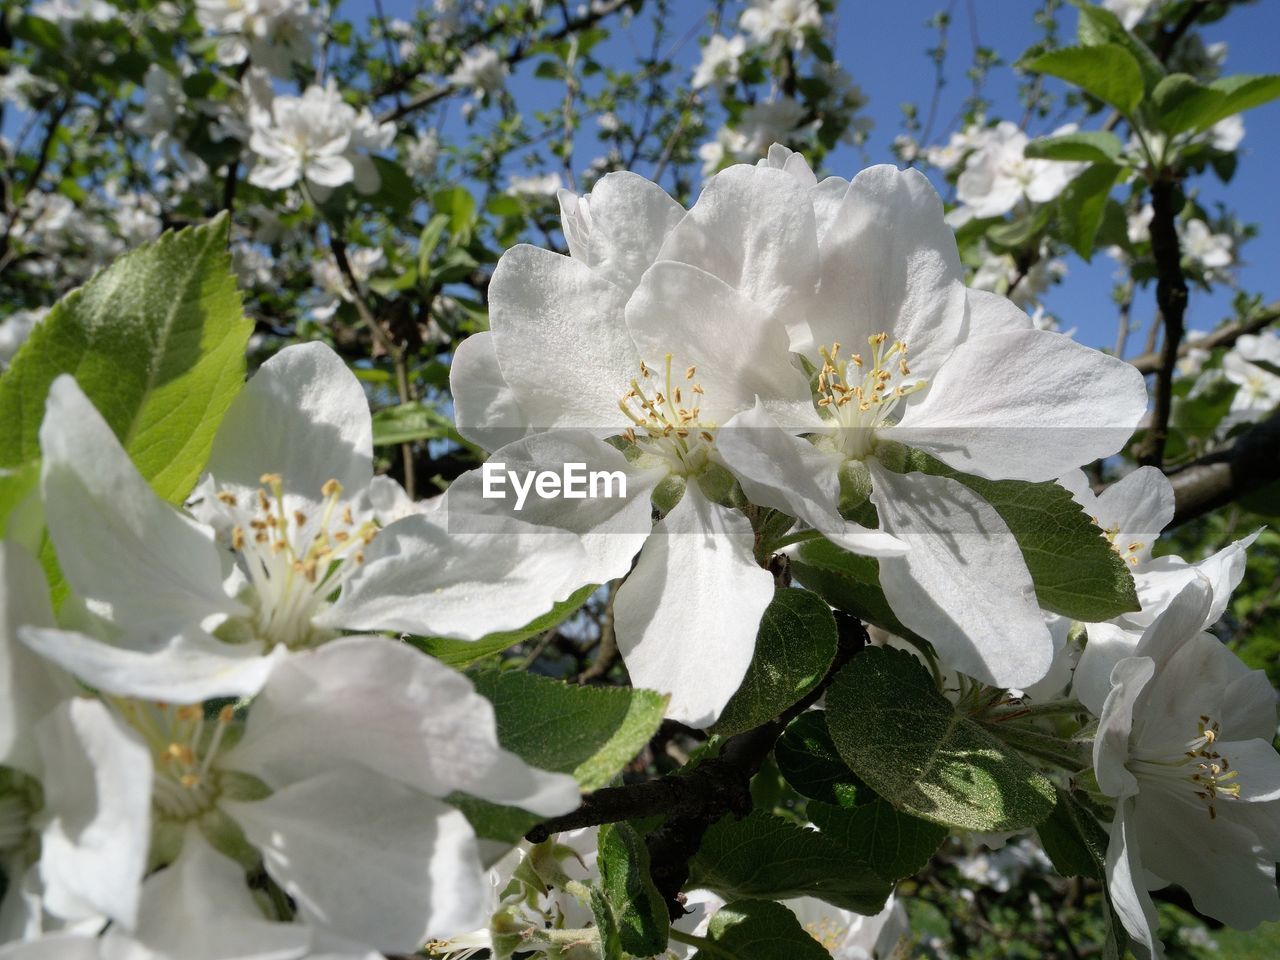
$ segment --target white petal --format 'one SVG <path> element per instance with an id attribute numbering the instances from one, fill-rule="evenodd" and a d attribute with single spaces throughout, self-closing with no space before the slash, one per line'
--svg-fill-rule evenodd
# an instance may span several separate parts
<path id="1" fill-rule="evenodd" d="M 47 911 L 69 921 L 104 915 L 130 928 L 134 924 L 150 835 L 152 759 L 139 738 L 96 700 L 79 698 L 63 703 L 37 725 L 34 735 L 44 763 L 43 783 L 46 823 L 43 830 L 40 869 Z"/>
<path id="2" fill-rule="evenodd" d="M 313 619 L 317 625 L 357 630 L 402 632 L 476 639 L 491 633 L 522 627 L 586 584 L 581 577 L 587 562 L 581 543 L 572 535 L 534 527 L 499 516 L 488 532 L 471 532 L 462 521 L 452 521 L 448 527 L 425 515 L 405 516 L 380 532 L 365 551 L 366 559 L 357 574 L 343 588 L 337 603 Z"/>
<path id="3" fill-rule="evenodd" d="M 1118 547 L 1125 550 L 1132 541 L 1142 542 L 1145 547 L 1137 553 L 1144 558 L 1149 556 L 1151 543 L 1172 520 L 1175 506 L 1172 485 L 1162 471 L 1155 467 L 1146 466 L 1138 468 L 1104 490 L 1097 498 L 1097 521 L 1105 529 L 1115 526 L 1119 531 L 1116 541 Z"/>
<path id="4" fill-rule="evenodd" d="M 469 336 L 456 348 L 450 367 L 450 389 L 454 402 L 454 411 L 458 431 L 465 438 L 487 450 L 494 450 L 524 437 L 528 431 L 527 420 L 499 367 L 492 333 L 485 331 Z"/>
<path id="5" fill-rule="evenodd" d="M 1111 827 L 1105 865 L 1110 900 L 1124 927 L 1134 942 L 1130 944 L 1157 960 L 1163 956 L 1162 947 L 1158 939 L 1159 919 L 1143 879 L 1144 871 L 1132 822 L 1134 800 L 1130 799 L 1121 802 Z"/>
<path id="6" fill-rule="evenodd" d="M 943 220 L 942 202 L 928 180 L 916 170 L 900 171 L 887 164 L 864 169 L 851 181 L 821 245 L 821 306 L 809 320 L 818 346 L 840 342 L 857 353 L 871 335 L 882 332 L 908 343 L 912 368 L 927 377 L 937 370 L 960 336 L 965 316 L 965 288 L 954 236 Z"/>
<path id="7" fill-rule="evenodd" d="M 1087 624 L 1087 642 L 1074 672 L 1072 682 L 1072 694 L 1096 716 L 1101 712 L 1103 704 L 1111 688 L 1111 672 L 1121 660 L 1134 656 L 1141 636 L 1141 631 L 1113 623 Z"/>
<path id="8" fill-rule="evenodd" d="M 622 419 L 617 403 L 639 371 L 639 361 L 623 319 L 624 292 L 578 261 L 533 246 L 519 245 L 504 253 L 493 275 L 489 290 L 491 330 L 500 367 L 530 425 L 541 427 L 617 427 Z"/>
<path id="9" fill-rule="evenodd" d="M 410 788 L 365 770 L 337 770 L 278 790 L 262 802 L 224 804 L 262 854 L 268 873 L 294 898 L 307 922 L 389 953 L 412 953 L 437 934 L 484 924 L 484 878 L 477 855 L 473 831 L 461 813 Z"/>
<path id="10" fill-rule="evenodd" d="M 1198 577 L 1186 584 L 1170 602 L 1143 635 L 1134 655 L 1150 657 L 1155 661 L 1157 671 L 1163 671 L 1171 658 L 1192 638 L 1198 635 L 1203 629 L 1206 615 L 1212 602 L 1212 587 L 1204 577 Z"/>
<path id="11" fill-rule="evenodd" d="M 880 558 L 880 583 L 894 612 L 905 626 L 934 644 L 941 659 L 955 669 L 995 686 L 1024 688 L 1043 678 L 1052 663 L 1053 643 L 1039 611 L 1031 578 L 1016 540 L 994 508 L 956 480 L 917 473 L 897 475 L 872 462 L 873 500 L 879 514 L 881 529 L 909 545 L 905 556 Z"/>
<path id="12" fill-rule="evenodd" d="M 372 476 L 372 425 L 363 388 L 339 356 L 322 343 L 289 345 L 263 364 L 232 402 L 219 428 L 207 469 L 216 482 L 257 491 L 262 474 L 280 474 L 287 500 L 321 501 L 321 486 L 332 478 L 342 484 L 347 497 L 355 497 L 368 486 Z"/>
<path id="13" fill-rule="evenodd" d="M 664 356 L 673 356 L 672 384 L 688 390 L 698 382 L 706 392 L 684 401 L 701 409 L 703 423 L 722 424 L 735 414 L 754 405 L 758 397 L 768 409 L 792 411 L 812 423 L 811 393 L 807 379 L 791 362 L 787 332 L 764 308 L 710 273 L 688 264 L 662 261 L 650 269 L 626 306 L 626 321 L 641 357 L 655 370 L 656 390 L 665 390 Z M 691 381 L 684 376 L 689 366 L 697 368 Z"/>
<path id="14" fill-rule="evenodd" d="M 1121 450 L 1146 410 L 1147 395 L 1143 377 L 1133 366 L 1053 332 L 1030 330 L 976 337 L 961 343 L 931 381 L 920 402 L 908 408 L 899 426 L 884 432 L 905 443 L 927 449 L 955 469 L 993 479 L 1051 480 L 1082 464 Z"/>
<path id="15" fill-rule="evenodd" d="M 264 655 L 258 645 L 224 643 L 196 629 L 173 637 L 163 644 L 143 652 L 103 642 L 81 633 L 56 629 L 23 628 L 21 638 L 32 649 L 97 690 L 115 695 L 191 705 L 216 697 L 250 697 L 258 692 L 285 651 L 281 646 Z"/>
<path id="16" fill-rule="evenodd" d="M 702 728 L 712 724 L 739 686 L 753 656 L 760 619 L 773 594 L 773 577 L 754 562 L 751 525 L 742 514 L 709 501 L 692 482 L 677 505 L 655 528 L 631 574 L 615 595 L 614 614 L 618 645 L 634 685 L 671 694 L 666 716 Z"/>
<path id="17" fill-rule="evenodd" d="M 584 242 L 571 246 L 572 255 L 628 294 L 637 286 L 643 273 L 655 260 L 668 235 L 687 212 L 657 184 L 633 173 L 622 171 L 608 174 L 595 184 L 589 198 L 589 228 L 578 232 Z"/>
<path id="18" fill-rule="evenodd" d="M 758 400 L 756 406 L 736 416 L 717 433 L 717 449 L 725 462 L 738 478 L 748 499 L 754 504 L 778 510 L 798 518 L 844 548 L 867 556 L 900 555 L 906 551 L 906 545 L 883 531 L 871 530 L 843 518 L 839 513 L 839 486 L 838 469 L 842 458 L 835 453 L 822 450 L 806 440 L 792 436 L 780 428 Z"/>
<path id="19" fill-rule="evenodd" d="M 0 945 L 0 960 L 100 960 L 99 941 L 93 937 L 77 933 L 60 932 L 44 936 L 37 940 Z"/>
<path id="20" fill-rule="evenodd" d="M 1007 298 L 987 291 L 967 287 L 965 291 L 968 314 L 968 336 L 979 337 L 1000 332 L 1015 332 L 1035 329 L 1033 320 L 1020 308 Z"/>
<path id="21" fill-rule="evenodd" d="M 80 595 L 109 607 L 109 620 L 129 631 L 141 646 L 158 642 L 213 615 L 244 613 L 243 607 L 224 592 L 222 557 L 209 532 L 160 499 L 140 476 L 109 427 L 68 375 L 55 380 L 50 390 L 46 415 L 40 430 L 47 523 L 65 576 Z"/>
<path id="22" fill-rule="evenodd" d="M 578 790 L 573 778 L 532 768 L 498 745 L 492 707 L 463 675 L 405 644 L 377 637 L 349 637 L 291 657 L 276 669 L 267 686 L 252 705 L 244 738 L 227 753 L 227 764 L 257 774 L 273 787 L 295 782 L 339 766 L 361 766 L 439 797 L 459 790 L 499 803 L 519 806 L 545 816 L 566 812 L 577 804 Z"/>
<path id="23" fill-rule="evenodd" d="M 1099 712 L 1099 723 L 1093 746 L 1093 764 L 1100 789 L 1107 795 L 1124 798 L 1137 792 L 1138 782 L 1126 766 L 1131 754 L 1130 746 L 1136 704 L 1150 683 L 1155 671 L 1155 663 L 1149 657 L 1131 657 L 1122 660 L 1113 667 L 1110 679 L 1111 687 Z"/>
<path id="24" fill-rule="evenodd" d="M 72 692 L 71 685 L 30 652 L 19 640 L 18 631 L 24 625 L 46 626 L 54 623 L 47 583 L 38 561 L 23 548 L 6 540 L 0 540 L 0 763 L 34 775 L 39 774 L 38 755 L 31 734 L 33 724 Z"/>
<path id="25" fill-rule="evenodd" d="M 267 922 L 247 886 L 244 872 L 238 864 L 214 850 L 196 828 L 187 828 L 178 858 L 170 866 L 150 876 L 143 885 L 137 927 L 132 936 L 114 926 L 103 939 L 103 960 L 179 960 L 289 960 L 307 954 L 312 933 L 302 924 Z"/>
<path id="26" fill-rule="evenodd" d="M 345 156 L 310 156 L 306 162 L 305 173 L 308 182 L 321 187 L 336 188 L 354 180 L 355 172 L 353 164 Z"/>
<path id="27" fill-rule="evenodd" d="M 811 303 L 818 277 L 818 252 L 813 209 L 806 189 L 786 171 L 737 164 L 711 177 L 692 209 L 668 237 L 659 255 L 659 260 L 673 260 L 696 266 L 716 277 L 777 322 L 792 325 L 804 317 L 802 306 Z"/>

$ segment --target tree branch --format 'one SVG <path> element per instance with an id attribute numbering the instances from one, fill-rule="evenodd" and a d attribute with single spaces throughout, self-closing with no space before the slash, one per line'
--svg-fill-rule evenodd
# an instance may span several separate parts
<path id="1" fill-rule="evenodd" d="M 1221 346 L 1231 346 L 1242 336 L 1260 331 L 1280 318 L 1280 301 L 1273 301 L 1242 320 L 1224 325 L 1194 343 L 1183 343 L 1179 349 L 1179 357 L 1184 356 L 1193 348 L 1209 350 Z M 1129 362 L 1144 374 L 1153 373 L 1160 368 L 1162 352 L 1150 352 L 1134 358 Z"/>
<path id="2" fill-rule="evenodd" d="M 1280 413 L 1275 413 L 1269 419 L 1262 421 L 1221 449 L 1194 462 L 1170 475 L 1175 497 L 1175 513 L 1171 526 L 1178 526 L 1262 488 L 1280 479 Z"/>
<path id="3" fill-rule="evenodd" d="M 1153 215 L 1150 227 L 1152 250 L 1157 270 L 1156 298 L 1165 330 L 1160 363 L 1157 369 L 1152 420 L 1138 461 L 1144 465 L 1162 466 L 1172 404 L 1172 383 L 1184 332 L 1184 318 L 1188 297 L 1188 291 L 1181 265 L 1181 249 L 1176 227 L 1179 193 L 1177 182 L 1164 174 L 1151 184 Z"/>

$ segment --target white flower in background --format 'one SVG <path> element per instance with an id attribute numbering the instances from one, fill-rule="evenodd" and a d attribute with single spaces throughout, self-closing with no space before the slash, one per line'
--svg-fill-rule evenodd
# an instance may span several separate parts
<path id="1" fill-rule="evenodd" d="M 1143 631 L 1189 583 L 1202 581 L 1209 586 L 1212 600 L 1201 628 L 1205 629 L 1220 618 L 1245 572 L 1246 551 L 1259 534 L 1252 534 L 1194 564 L 1172 555 L 1153 557 L 1151 548 L 1162 530 L 1174 519 L 1173 484 L 1155 467 L 1140 467 L 1095 496 L 1083 471 L 1073 471 L 1058 480 L 1093 519 L 1115 552 L 1129 564 L 1141 609 L 1104 623 L 1087 624 L 1088 642 L 1073 675 L 1073 694 L 1096 715 L 1107 695 L 1112 668 L 1122 659 L 1133 655 Z"/>
<path id="2" fill-rule="evenodd" d="M 980 849 L 956 858 L 955 864 L 961 875 L 972 882 L 1000 893 L 1004 893 L 1019 885 L 1028 872 L 1052 872 L 1052 864 L 1041 848 L 1027 837 L 1021 837 L 996 849 Z"/>
<path id="3" fill-rule="evenodd" d="M 1154 0 L 1102 0 L 1102 6 L 1117 16 L 1126 29 L 1131 29 L 1139 23 L 1153 5 Z"/>
<path id="4" fill-rule="evenodd" d="M 1184 376 L 1195 377 L 1201 373 L 1205 364 L 1212 356 L 1211 351 L 1197 345 L 1207 337 L 1206 331 L 1196 330 L 1187 330 L 1184 339 L 1186 351 L 1177 361 L 1177 371 Z M 1196 387 L 1193 387 L 1193 395 Z"/>
<path id="5" fill-rule="evenodd" d="M 1057 197 L 1067 185 L 1087 164 L 1025 158 L 1024 151 L 1030 139 L 1014 122 L 1004 120 L 994 128 L 984 142 L 969 154 L 957 183 L 957 198 L 961 204 L 947 219 L 957 227 L 970 219 L 1003 216 L 1025 199 L 1032 203 L 1045 203 Z M 1074 132 L 1076 125 L 1070 124 L 1053 131 L 1054 136 Z"/>
<path id="6" fill-rule="evenodd" d="M 278 95 L 271 101 L 270 112 L 254 111 L 250 113 L 250 148 L 258 159 L 248 177 L 250 183 L 267 189 L 281 190 L 304 180 L 312 187 L 327 191 L 350 182 L 355 178 L 355 169 L 348 155 L 356 125 L 356 111 L 344 101 L 332 81 L 324 87 L 312 85 L 299 97 Z"/>
<path id="7" fill-rule="evenodd" d="M 996 129 L 978 124 L 971 124 L 962 131 L 954 132 L 950 135 L 948 143 L 944 146 L 931 146 L 925 149 L 924 154 L 928 163 L 945 172 L 959 164 L 970 152 L 984 147 L 996 137 Z"/>
<path id="8" fill-rule="evenodd" d="M 28 631 L 26 641 L 74 674 L 93 670 L 95 688 L 177 702 L 255 693 L 286 651 L 321 644 L 344 630 L 391 631 L 470 639 L 524 625 L 578 587 L 583 551 L 571 538 L 540 533 L 525 538 L 519 521 L 496 521 L 483 532 L 453 532 L 422 512 L 381 526 L 380 505 L 404 495 L 393 481 L 372 475 L 372 428 L 363 388 L 335 353 L 318 343 L 289 346 L 267 361 L 237 395 L 217 430 L 206 476 L 193 495 L 192 516 L 159 499 L 136 470 L 110 429 L 69 376 L 54 381 L 40 435 L 43 458 L 42 487 L 50 536 L 69 584 L 105 624 L 107 644 L 72 631 Z"/>
<path id="9" fill-rule="evenodd" d="M 1106 861 L 1110 897 L 1126 929 L 1151 955 L 1160 956 L 1157 917 L 1148 890 L 1174 882 L 1187 890 L 1197 910 L 1236 928 L 1249 929 L 1263 921 L 1280 919 L 1280 902 L 1275 883 L 1275 864 L 1280 858 L 1280 758 L 1270 744 L 1276 730 L 1276 695 L 1263 671 L 1250 671 L 1217 639 L 1201 631 L 1214 598 L 1208 583 L 1189 582 L 1143 635 L 1132 656 L 1116 664 L 1094 742 L 1094 770 L 1100 790 L 1117 800 Z"/>
<path id="10" fill-rule="evenodd" d="M 321 10 L 312 9 L 310 0 L 196 0 L 196 14 L 200 25 L 218 38 L 217 53 L 220 63 L 237 64 L 249 59 L 254 65 L 266 68 L 274 75 L 286 76 L 294 64 L 311 62 L 317 37 L 323 34 L 324 22 Z"/>
<path id="11" fill-rule="evenodd" d="M 275 261 L 269 251 L 248 242 L 238 242 L 231 246 L 232 265 L 241 286 L 250 290 L 269 286 L 274 278 Z"/>
<path id="12" fill-rule="evenodd" d="M 1181 222 L 1179 232 L 1183 254 L 1194 264 L 1206 271 L 1213 271 L 1229 266 L 1233 261 L 1233 238 L 1228 234 L 1215 234 L 1203 220 L 1193 219 Z"/>
<path id="13" fill-rule="evenodd" d="M 127 246 L 132 247 L 157 239 L 163 228 L 160 204 L 153 195 L 129 191 L 121 191 L 119 185 L 113 182 L 108 184 L 105 191 L 114 204 L 111 210 L 119 235 Z"/>
<path id="14" fill-rule="evenodd" d="M 41 307 L 37 308 L 17 310 L 0 321 L 0 370 L 5 369 L 34 329 L 48 314 L 50 308 Z"/>
<path id="15" fill-rule="evenodd" d="M 704 88 L 714 83 L 731 84 L 737 81 L 739 62 L 746 50 L 746 39 L 738 34 L 730 39 L 718 34 L 712 34 L 703 48 L 701 60 L 694 72 L 691 85 L 695 90 Z"/>
<path id="16" fill-rule="evenodd" d="M 704 176 L 710 176 L 718 171 L 730 158 L 737 157 L 743 150 L 746 138 L 734 130 L 726 126 L 719 129 L 715 140 L 702 144 L 697 152 L 702 164 L 701 170 Z"/>
<path id="17" fill-rule="evenodd" d="M 354 187 L 359 193 L 368 194 L 376 192 L 382 183 L 372 155 L 390 147 L 395 137 L 396 129 L 393 123 L 379 123 L 368 108 L 364 108 L 356 115 L 347 156 L 354 169 Z"/>
<path id="18" fill-rule="evenodd" d="M 718 205 L 692 211 L 665 247 L 663 255 L 706 264 L 717 276 L 736 278 L 753 303 L 790 327 L 791 349 L 805 357 L 818 375 L 810 403 L 775 414 L 759 404 L 727 423 L 717 441 L 718 453 L 740 481 L 749 501 L 792 514 L 846 549 L 879 557 L 880 584 L 900 621 L 932 642 L 947 665 L 994 685 L 1026 687 L 1049 669 L 1054 647 L 1037 605 L 1021 550 L 995 510 L 956 480 L 905 470 L 902 444 L 924 451 L 959 471 L 993 479 L 1046 480 L 1056 476 L 1052 463 L 1083 462 L 1120 448 L 1146 408 L 1145 389 L 1132 367 L 1057 334 L 1036 330 L 1029 317 L 1002 298 L 966 289 L 953 235 L 943 219 L 941 201 L 922 174 L 877 165 L 848 182 L 833 177 L 813 186 L 811 171 L 774 171 L 768 182 L 719 175 Z M 843 486 L 867 494 L 879 513 L 880 530 L 867 530 L 840 515 Z M 1069 385 L 1078 382 L 1106 383 L 1107 410 Z"/>
<path id="19" fill-rule="evenodd" d="M 440 146 L 438 133 L 434 128 L 420 133 L 409 144 L 406 151 L 405 169 L 412 176 L 428 180 L 435 175 L 439 160 Z"/>
<path id="20" fill-rule="evenodd" d="M 982 260 L 971 281 L 972 288 L 988 291 L 1008 298 L 1021 309 L 1037 308 L 1040 296 L 1067 274 L 1067 263 L 1061 258 L 1051 256 L 1051 249 L 1047 241 L 1042 243 L 1039 256 L 1031 266 L 1021 269 L 1012 254 L 992 252 L 984 240 L 978 245 Z"/>
<path id="21" fill-rule="evenodd" d="M 315 319 L 322 322 L 332 318 L 343 302 L 354 303 L 354 295 L 345 276 L 332 254 L 311 263 L 312 282 L 325 294 L 325 299 L 315 305 L 310 312 Z M 379 247 L 347 247 L 346 252 L 348 264 L 357 283 L 362 286 L 387 263 L 384 251 Z"/>
<path id="22" fill-rule="evenodd" d="M 768 44 L 776 39 L 799 51 L 805 46 L 806 32 L 822 28 L 822 15 L 818 0 L 751 0 L 751 6 L 743 12 L 739 20 L 739 27 L 749 35 L 757 44 Z"/>
<path id="23" fill-rule="evenodd" d="M 0 77 L 0 103 L 11 103 L 20 110 L 27 111 L 31 109 L 32 99 L 57 88 L 47 80 L 34 75 L 25 65 L 15 63 L 8 66 L 8 71 Z M 9 152 L 6 145 L 5 153 Z"/>
<path id="24" fill-rule="evenodd" d="M 510 175 L 505 193 L 512 196 L 531 198 L 555 197 L 564 185 L 560 173 L 550 172 L 545 174 L 521 175 Z"/>
<path id="25" fill-rule="evenodd" d="M 755 104 L 744 110 L 739 118 L 735 129 L 743 139 L 734 153 L 734 159 L 752 161 L 765 154 L 773 143 L 795 139 L 807 126 L 804 122 L 807 112 L 803 105 L 790 97 L 781 96 L 776 99 Z"/>
<path id="26" fill-rule="evenodd" d="M 1210 128 L 1211 144 L 1215 149 L 1225 152 L 1230 152 L 1235 150 L 1243 140 L 1245 135 L 1245 127 L 1242 115 L 1236 114 L 1217 122 Z"/>
<path id="27" fill-rule="evenodd" d="M 1247 334 L 1239 338 L 1234 347 L 1223 356 L 1223 370 L 1227 378 L 1239 386 L 1232 402 L 1230 416 L 1232 422 L 1252 421 L 1268 415 L 1280 405 L 1280 362 L 1280 335 L 1273 329 L 1258 335 Z"/>
<path id="28" fill-rule="evenodd" d="M 133 128 L 144 135 L 154 138 L 160 138 L 172 132 L 185 100 L 179 79 L 156 64 L 148 66 L 144 81 L 143 90 L 144 97 L 142 113 L 131 119 Z"/>
<path id="29" fill-rule="evenodd" d="M 477 98 L 494 94 L 501 90 L 505 84 L 509 69 L 496 50 L 486 47 L 478 47 L 464 53 L 458 65 L 448 76 L 449 82 L 457 86 L 471 88 Z"/>
<path id="30" fill-rule="evenodd" d="M 69 24 L 77 22 L 106 22 L 120 18 L 120 10 L 115 6 L 102 0 L 45 0 L 32 6 L 29 11 L 32 16 L 58 24 L 69 34 Z"/>
<path id="31" fill-rule="evenodd" d="M 909 948 L 910 932 L 909 922 L 904 906 L 891 894 L 884 907 L 878 914 L 869 917 L 835 907 L 812 896 L 782 901 L 796 916 L 803 927 L 831 956 L 832 960 L 898 960 L 905 957 Z"/>
<path id="32" fill-rule="evenodd" d="M 1151 204 L 1147 203 L 1140 209 L 1129 214 L 1127 218 L 1127 236 L 1130 244 L 1146 243 L 1150 241 L 1150 225 L 1154 215 L 1154 210 Z"/>

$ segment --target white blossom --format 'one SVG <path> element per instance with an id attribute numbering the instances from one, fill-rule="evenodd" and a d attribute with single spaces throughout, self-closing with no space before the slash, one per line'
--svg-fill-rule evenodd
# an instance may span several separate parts
<path id="1" fill-rule="evenodd" d="M 1245 135 L 1245 127 L 1242 115 L 1235 114 L 1217 122 L 1210 128 L 1211 144 L 1214 149 L 1226 152 L 1231 152 L 1238 148 Z"/>
<path id="2" fill-rule="evenodd" d="M 777 40 L 797 50 L 804 48 L 807 31 L 820 29 L 822 25 L 822 15 L 818 0 L 751 0 L 751 6 L 743 12 L 739 20 L 739 25 L 757 44 L 767 44 Z"/>
<path id="3" fill-rule="evenodd" d="M 881 911 L 873 916 L 866 916 L 833 906 L 815 897 L 805 897 L 782 901 L 796 916 L 802 926 L 830 955 L 833 960 L 894 960 L 905 955 L 910 939 L 909 921 L 903 904 L 891 894 Z"/>
<path id="4" fill-rule="evenodd" d="M 1139 23 L 1153 5 L 1158 0 L 1102 0 L 1102 6 L 1116 15 L 1126 29 L 1131 29 Z"/>
<path id="5" fill-rule="evenodd" d="M 200 25 L 218 38 L 217 53 L 220 61 L 229 64 L 240 63 L 247 59 L 278 76 L 286 76 L 294 63 L 310 63 L 314 52 L 316 40 L 325 27 L 320 11 L 313 9 L 309 0 L 196 0 L 196 14 Z"/>
<path id="6" fill-rule="evenodd" d="M 1183 220 L 1179 233 L 1183 254 L 1193 263 L 1205 270 L 1216 270 L 1229 266 L 1233 261 L 1233 241 L 1231 235 L 1214 233 L 1204 221 L 1199 219 Z"/>
<path id="7" fill-rule="evenodd" d="M 432 129 L 420 133 L 407 147 L 405 169 L 413 176 L 424 179 L 429 179 L 435 175 L 439 161 L 440 149 L 439 137 L 436 130 Z"/>
<path id="8" fill-rule="evenodd" d="M 739 34 L 729 39 L 719 34 L 713 34 L 708 40 L 702 51 L 702 56 L 692 78 L 692 86 L 695 90 L 704 88 L 714 83 L 731 84 L 737 81 L 740 60 L 746 49 L 746 39 Z"/>
<path id="9" fill-rule="evenodd" d="M 553 171 L 545 174 L 517 175 L 510 175 L 505 192 L 509 195 L 530 198 L 555 197 L 562 188 L 563 182 L 559 173 Z"/>
<path id="10" fill-rule="evenodd" d="M 464 53 L 458 65 L 448 76 L 449 82 L 458 86 L 471 88 L 477 98 L 495 94 L 504 87 L 509 68 L 497 51 L 488 47 L 477 47 Z"/>
<path id="11" fill-rule="evenodd" d="M 1033 203 L 1044 203 L 1056 198 L 1086 164 L 1026 158 L 1023 153 L 1030 139 L 1014 122 L 1004 120 L 994 128 L 984 142 L 969 154 L 957 183 L 957 197 L 962 205 L 948 217 L 957 226 L 969 219 L 1001 216 L 1012 210 L 1024 199 Z M 1068 125 L 1053 131 L 1055 136 L 1073 132 L 1076 126 Z"/>

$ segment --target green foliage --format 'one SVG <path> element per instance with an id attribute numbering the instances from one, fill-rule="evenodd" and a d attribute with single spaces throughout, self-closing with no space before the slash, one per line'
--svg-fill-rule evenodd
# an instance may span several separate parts
<path id="1" fill-rule="evenodd" d="M 790 723 L 775 745 L 774 757 L 780 772 L 788 784 L 804 797 L 840 807 L 851 807 L 874 795 L 857 778 L 840 757 L 831 738 L 823 711 L 811 710 L 801 714 Z"/>
<path id="2" fill-rule="evenodd" d="M 1088 0 L 1070 0 L 1080 12 L 1077 34 L 1078 41 L 1087 48 L 1107 44 L 1118 44 L 1128 51 L 1140 67 L 1145 90 L 1149 93 L 1166 73 L 1165 68 L 1149 47 L 1125 28 L 1116 15 L 1109 10 Z"/>
<path id="3" fill-rule="evenodd" d="M 591 906 L 599 938 L 600 960 L 623 960 L 620 931 L 613 909 L 604 892 L 599 887 L 593 887 L 591 893 Z"/>
<path id="4" fill-rule="evenodd" d="M 49 386 L 59 374 L 70 373 L 116 434 L 139 470 L 161 497 L 180 504 L 190 492 L 207 459 L 217 427 L 245 378 L 244 350 L 253 325 L 243 315 L 227 249 L 229 220 L 221 215 L 208 225 L 171 233 L 124 256 L 59 302 L 15 357 L 12 367 L 0 380 L 0 467 L 17 467 L 39 458 L 37 435 Z"/>
<path id="5" fill-rule="evenodd" d="M 850 613 L 864 621 L 903 637 L 915 636 L 898 619 L 890 607 L 879 584 L 879 568 L 876 559 L 847 552 L 824 539 L 803 542 L 792 558 L 791 568 L 796 579 L 836 608 Z"/>
<path id="6" fill-rule="evenodd" d="M 740 900 L 728 904 L 719 910 L 709 924 L 707 936 L 709 944 L 694 954 L 692 960 L 830 960 L 830 955 L 801 925 L 793 913 L 782 904 L 757 900 Z"/>
<path id="7" fill-rule="evenodd" d="M 1186 74 L 1173 74 L 1162 80 L 1152 93 L 1152 105 L 1157 124 L 1167 135 L 1204 131 L 1219 121 L 1280 97 L 1280 75 L 1238 75 L 1222 78 L 1205 86 Z"/>
<path id="8" fill-rule="evenodd" d="M 765 812 L 756 811 L 740 821 L 728 816 L 709 828 L 691 864 L 690 886 L 709 889 L 728 899 L 751 898 L 784 899 L 811 895 L 841 908 L 872 916 L 882 908 L 893 886 L 876 875 L 867 864 L 852 857 L 848 851 L 826 836 Z"/>
<path id="9" fill-rule="evenodd" d="M 1126 115 L 1132 115 L 1143 97 L 1144 87 L 1142 69 L 1132 53 L 1123 45 L 1114 42 L 1090 46 L 1066 47 L 1046 53 L 1023 64 L 1025 69 L 1063 79 Z"/>
<path id="10" fill-rule="evenodd" d="M 1059 221 L 1059 234 L 1085 261 L 1091 260 L 1097 234 L 1102 224 L 1109 194 L 1122 172 L 1122 167 L 1112 163 L 1100 162 L 1091 165 L 1069 183 L 1059 198 L 1061 217 Z"/>
<path id="11" fill-rule="evenodd" d="M 612 906 L 617 926 L 621 948 L 628 954 L 639 957 L 649 957 L 660 953 L 668 946 L 669 918 L 665 902 L 651 881 L 649 855 L 642 837 L 629 823 L 602 826 L 599 831 L 599 863 L 601 875 L 601 888 Z"/>
<path id="12" fill-rule="evenodd" d="M 1039 158 L 1058 161 L 1078 161 L 1108 163 L 1116 160 L 1124 150 L 1123 145 L 1117 136 L 1107 131 L 1081 131 L 1036 139 L 1027 145 L 1023 154 L 1029 158 Z"/>
<path id="13" fill-rule="evenodd" d="M 837 641 L 836 625 L 829 607 L 819 596 L 804 590 L 788 589 L 776 592 L 762 618 L 757 636 L 755 653 L 742 684 L 724 709 L 713 731 L 722 735 L 730 735 L 750 729 L 773 718 L 799 700 L 822 680 L 835 657 Z"/>
<path id="14" fill-rule="evenodd" d="M 854 858 L 869 865 L 876 875 L 890 883 L 915 874 L 923 868 L 948 835 L 946 828 L 896 809 L 887 801 L 878 797 L 851 810 L 815 802 L 806 806 L 806 813 L 823 834 L 841 846 Z"/>
<path id="15" fill-rule="evenodd" d="M 942 825 L 977 831 L 1013 830 L 1034 825 L 1050 813 L 1054 804 L 1054 787 L 1028 764 L 966 715 L 959 712 L 937 689 L 927 670 L 910 653 L 888 648 L 866 648 L 841 670 L 827 693 L 827 720 L 833 741 L 842 758 L 866 784 L 899 809 Z"/>

